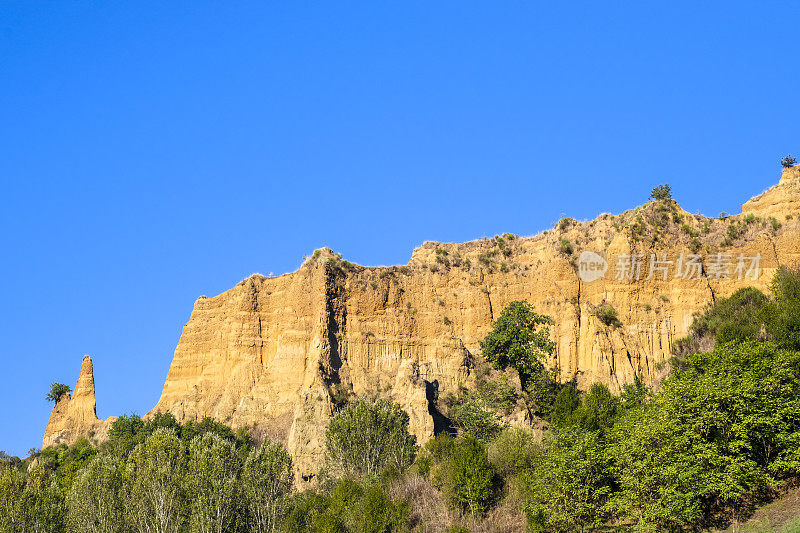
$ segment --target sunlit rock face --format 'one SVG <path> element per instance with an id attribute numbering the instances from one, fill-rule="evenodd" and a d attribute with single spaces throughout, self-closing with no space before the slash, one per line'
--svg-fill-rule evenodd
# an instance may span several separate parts
<path id="1" fill-rule="evenodd" d="M 83 358 L 77 383 L 72 394 L 67 393 L 61 396 L 55 405 L 46 428 L 42 448 L 61 443 L 70 444 L 82 436 L 104 440 L 107 436 L 108 429 L 116 417 L 103 421 L 97 419 L 93 370 L 93 364 L 91 359 L 88 355 Z"/>
<path id="2" fill-rule="evenodd" d="M 745 211 L 763 219 L 738 215 L 718 220 L 687 213 L 672 202 L 651 203 L 618 216 L 603 215 L 590 222 L 563 221 L 554 229 L 533 237 L 507 236 L 458 244 L 428 242 L 414 250 L 407 265 L 400 267 L 362 267 L 345 262 L 328 249 L 317 251 L 298 271 L 278 277 L 254 275 L 219 296 L 198 299 L 181 336 L 160 398 L 151 413 L 170 411 L 180 420 L 197 420 L 207 416 L 285 442 L 293 457 L 299 479 L 310 479 L 320 466 L 328 420 L 335 410 L 337 394 L 392 397 L 409 412 L 412 431 L 422 443 L 434 435 L 434 417 L 429 400 L 434 389 L 441 395 L 474 381 L 474 364 L 480 357 L 480 342 L 508 302 L 525 299 L 555 321 L 550 331 L 557 348 L 551 362 L 565 379 L 575 377 L 582 388 L 599 381 L 618 391 L 637 376 L 648 384 L 658 377 L 674 340 L 685 335 L 694 315 L 715 299 L 749 285 L 766 290 L 777 267 L 800 262 L 800 199 L 796 169 L 789 169 L 776 187 L 745 204 Z M 44 439 L 70 440 L 90 426 L 77 424 L 83 415 L 95 425 L 93 392 L 90 411 L 78 398 L 78 386 L 72 400 L 56 405 Z M 598 307 L 611 305 L 622 325 L 606 324 L 594 314 Z M 514 413 L 513 420 L 531 422 L 530 414 Z"/>

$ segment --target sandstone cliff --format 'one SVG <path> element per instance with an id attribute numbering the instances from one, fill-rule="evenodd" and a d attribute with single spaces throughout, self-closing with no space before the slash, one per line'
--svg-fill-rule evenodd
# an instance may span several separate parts
<path id="1" fill-rule="evenodd" d="M 434 421 L 428 394 L 435 383 L 441 394 L 472 382 L 480 342 L 504 307 L 513 300 L 527 300 L 555 321 L 551 334 L 558 347 L 552 362 L 564 378 L 576 377 L 583 388 L 598 380 L 616 391 L 636 377 L 651 383 L 670 354 L 671 342 L 685 334 L 694 314 L 716 299 L 747 285 L 765 289 L 779 265 L 800 263 L 800 196 L 797 169 L 789 169 L 777 186 L 745 204 L 744 214 L 717 220 L 687 213 L 671 202 L 651 203 L 620 215 L 603 215 L 588 223 L 564 219 L 554 229 L 533 237 L 504 236 L 463 243 L 425 243 L 414 251 L 407 265 L 399 267 L 364 267 L 351 264 L 329 250 L 318 250 L 296 272 L 277 277 L 252 276 L 221 295 L 198 299 L 181 336 L 161 396 L 151 413 L 170 411 L 180 420 L 213 417 L 236 427 L 247 426 L 287 444 L 299 475 L 308 480 L 318 469 L 328 420 L 343 395 L 379 395 L 394 398 L 410 412 L 412 430 L 422 443 L 433 435 Z M 607 264 L 605 274 L 592 281 L 581 274 L 586 251 Z M 615 307 L 622 326 L 607 325 L 594 314 L 603 304 Z M 58 404 L 51 419 L 64 420 Z M 49 424 L 44 441 L 57 429 Z"/>
<path id="2" fill-rule="evenodd" d="M 54 407 L 46 428 L 42 448 L 61 443 L 72 443 L 80 437 L 95 437 L 103 441 L 106 437 L 109 426 L 116 418 L 112 417 L 103 422 L 97 418 L 93 369 L 93 364 L 91 359 L 88 355 L 83 358 L 77 383 L 72 394 L 67 393 L 61 396 Z"/>
<path id="3" fill-rule="evenodd" d="M 775 217 L 779 219 L 792 214 L 800 213 L 800 166 L 784 168 L 780 182 L 757 197 L 754 197 L 743 205 L 743 213 L 764 217 Z"/>

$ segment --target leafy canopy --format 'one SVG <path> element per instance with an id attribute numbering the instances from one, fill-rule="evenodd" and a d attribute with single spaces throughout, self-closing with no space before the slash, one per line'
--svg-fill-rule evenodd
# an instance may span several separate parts
<path id="1" fill-rule="evenodd" d="M 51 386 L 50 390 L 45 399 L 49 402 L 57 402 L 65 394 L 69 394 L 71 391 L 70 387 L 62 383 L 54 382 Z"/>
<path id="2" fill-rule="evenodd" d="M 532 305 L 524 301 L 512 301 L 502 312 L 500 316 L 495 322 L 492 330 L 481 343 L 482 355 L 500 369 L 511 367 L 517 370 L 523 383 L 532 376 L 544 370 L 544 360 L 552 356 L 556 344 L 550 340 L 548 325 L 553 323 L 551 318 L 536 313 Z"/>

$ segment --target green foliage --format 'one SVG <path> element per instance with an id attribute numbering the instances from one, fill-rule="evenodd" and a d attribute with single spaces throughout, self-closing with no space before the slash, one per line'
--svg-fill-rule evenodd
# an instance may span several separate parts
<path id="1" fill-rule="evenodd" d="M 796 165 L 797 161 L 795 157 L 794 157 L 790 154 L 786 155 L 781 161 L 781 165 L 785 168 L 790 168 Z"/>
<path id="2" fill-rule="evenodd" d="M 492 409 L 484 399 L 472 395 L 468 395 L 465 400 L 453 407 L 450 411 L 451 418 L 462 428 L 464 435 L 473 437 L 483 443 L 488 443 L 499 433 L 502 428 L 501 422 L 494 409 Z"/>
<path id="3" fill-rule="evenodd" d="M 709 306 L 704 314 L 696 318 L 690 327 L 690 332 L 697 338 L 709 337 L 714 338 L 717 342 L 738 341 L 762 338 L 762 331 L 771 319 L 772 312 L 768 297 L 757 289 L 753 288 L 743 288 L 727 298 L 719 299 L 716 303 Z"/>
<path id="4" fill-rule="evenodd" d="M 609 304 L 599 306 L 594 310 L 594 314 L 604 325 L 614 327 L 620 327 L 622 324 L 614 307 Z"/>
<path id="5" fill-rule="evenodd" d="M 682 353 L 698 349 L 704 339 L 710 339 L 717 343 L 752 340 L 772 340 L 782 347 L 793 349 L 800 349 L 800 272 L 784 267 L 776 273 L 771 285 L 771 298 L 754 288 L 741 289 L 728 298 L 723 298 L 708 306 L 705 312 L 696 318 L 690 328 L 690 338 L 681 340 L 676 348 L 688 347 Z"/>
<path id="6" fill-rule="evenodd" d="M 516 407 L 517 395 L 515 389 L 507 380 L 500 381 L 486 380 L 480 376 L 477 386 L 474 391 L 459 390 L 459 396 L 448 399 L 449 416 L 461 430 L 463 435 L 473 437 L 484 443 L 491 441 L 500 431 L 503 425 L 499 417 L 500 414 L 508 414 Z"/>
<path id="7" fill-rule="evenodd" d="M 291 511 L 283 525 L 282 530 L 288 533 L 337 533 L 342 532 L 351 533 L 386 533 L 403 529 L 407 522 L 408 512 L 407 504 L 402 501 L 393 501 L 385 490 L 380 486 L 368 483 L 361 483 L 348 479 L 343 479 L 336 484 L 329 494 L 310 492 L 300 494 L 294 500 Z"/>
<path id="8" fill-rule="evenodd" d="M 76 531 L 98 533 L 120 531 L 123 525 L 125 502 L 122 492 L 122 474 L 119 464 L 108 455 L 96 455 L 90 459 L 77 475 L 70 490 L 67 495 L 68 524 L 71 531 Z"/>
<path id="9" fill-rule="evenodd" d="M 507 306 L 495 322 L 492 330 L 481 343 L 483 356 L 498 368 L 504 369 L 510 366 L 517 370 L 523 382 L 535 373 L 543 369 L 543 360 L 551 355 L 555 348 L 555 343 L 550 340 L 548 325 L 552 324 L 552 319 L 546 316 L 537 314 L 529 303 L 522 301 L 514 301 Z"/>
<path id="10" fill-rule="evenodd" d="M 744 511 L 780 478 L 800 472 L 800 407 L 796 400 L 800 387 L 797 370 L 800 365 L 800 352 L 779 349 L 771 343 L 746 342 L 718 345 L 711 353 L 690 355 L 681 369 L 674 371 L 655 400 L 644 408 L 629 410 L 612 429 L 610 452 L 615 459 L 615 471 L 622 490 L 614 498 L 616 510 L 641 523 L 656 523 L 666 528 L 696 523 L 727 509 Z"/>
<path id="11" fill-rule="evenodd" d="M 604 385 L 600 383 L 594 383 L 589 392 L 582 401 L 580 406 L 573 414 L 574 423 L 586 430 L 596 432 L 602 431 L 613 426 L 619 410 L 619 399 L 611 394 L 608 388 Z"/>
<path id="12" fill-rule="evenodd" d="M 552 411 L 550 415 L 550 422 L 556 426 L 561 427 L 567 426 L 574 423 L 574 415 L 576 411 L 580 406 L 580 396 L 578 391 L 573 383 L 568 383 L 559 390 L 553 402 Z"/>
<path id="13" fill-rule="evenodd" d="M 667 184 L 661 184 L 652 189 L 650 196 L 650 198 L 657 201 L 661 201 L 670 200 L 672 196 L 671 186 Z"/>
<path id="14" fill-rule="evenodd" d="M 388 400 L 376 400 L 360 399 L 350 404 L 334 417 L 326 431 L 326 470 L 328 475 L 353 477 L 358 479 L 367 478 L 375 478 L 388 468 L 402 470 L 412 463 L 416 450 L 415 438 L 408 433 L 409 417 L 398 405 Z"/>
<path id="15" fill-rule="evenodd" d="M 39 466 L 49 474 L 63 492 L 69 491 L 76 473 L 96 454 L 96 449 L 84 438 L 80 438 L 71 446 L 63 444 L 43 450 L 39 456 Z"/>
<path id="16" fill-rule="evenodd" d="M 183 481 L 189 508 L 189 530 L 198 532 L 215 531 L 234 531 L 239 514 L 238 507 L 240 493 L 239 473 L 241 469 L 240 462 L 235 450 L 235 446 L 213 433 L 209 432 L 193 438 L 188 447 L 188 459 L 186 467 L 186 476 Z"/>
<path id="17" fill-rule="evenodd" d="M 23 510 L 20 505 L 20 501 L 25 490 L 26 480 L 25 472 L 13 465 L 5 458 L 0 461 L 0 532 L 5 533 L 14 533 L 22 530 L 23 520 Z"/>
<path id="18" fill-rule="evenodd" d="M 572 243 L 567 239 L 563 237 L 559 239 L 558 252 L 563 255 L 570 256 L 573 254 L 574 250 Z"/>
<path id="19" fill-rule="evenodd" d="M 177 531 L 182 522 L 181 511 L 186 502 L 187 495 L 182 482 L 186 475 L 186 448 L 173 429 L 159 428 L 134 448 L 127 459 L 125 472 L 123 476 L 128 505 L 126 510 L 130 524 L 140 531 Z"/>
<path id="20" fill-rule="evenodd" d="M 52 382 L 50 390 L 45 399 L 49 402 L 56 402 L 65 394 L 69 394 L 71 391 L 70 387 L 64 384 L 56 382 Z"/>
<path id="21" fill-rule="evenodd" d="M 771 288 L 775 302 L 773 319 L 768 328 L 775 342 L 782 347 L 800 351 L 800 270 L 781 267 L 772 281 Z"/>
<path id="22" fill-rule="evenodd" d="M 495 471 L 504 478 L 510 479 L 532 467 L 535 463 L 536 458 L 540 452 L 540 448 L 533 430 L 521 427 L 511 427 L 504 429 L 499 435 L 488 447 L 488 457 Z"/>
<path id="23" fill-rule="evenodd" d="M 473 514 L 480 514 L 484 512 L 495 495 L 494 474 L 485 449 L 481 443 L 471 437 L 457 441 L 444 467 L 445 476 L 444 483 L 444 493 L 451 504 L 468 510 Z"/>
<path id="24" fill-rule="evenodd" d="M 292 462 L 290 456 L 281 445 L 267 441 L 257 448 L 252 450 L 244 464 L 241 477 L 245 500 L 250 516 L 252 530 L 259 531 L 275 531 L 283 520 L 288 508 L 292 485 Z"/>
<path id="25" fill-rule="evenodd" d="M 528 398 L 534 409 L 536 414 L 546 419 L 550 418 L 552 408 L 561 386 L 557 380 L 557 369 L 554 368 L 549 371 L 541 368 L 529 376 L 525 383 L 525 388 Z"/>
<path id="26" fill-rule="evenodd" d="M 530 527 L 534 531 L 580 531 L 601 525 L 608 516 L 605 506 L 612 491 L 614 481 L 611 474 L 609 458 L 605 451 L 603 439 L 596 433 L 575 426 L 557 430 L 549 436 L 549 443 L 534 460 L 533 465 L 520 479 L 524 510 Z"/>
<path id="27" fill-rule="evenodd" d="M 21 525 L 20 532 L 36 532 L 59 533 L 65 531 L 65 521 L 66 509 L 63 494 L 55 481 L 48 481 L 44 479 L 38 479 L 32 482 L 28 482 L 19 502 Z"/>

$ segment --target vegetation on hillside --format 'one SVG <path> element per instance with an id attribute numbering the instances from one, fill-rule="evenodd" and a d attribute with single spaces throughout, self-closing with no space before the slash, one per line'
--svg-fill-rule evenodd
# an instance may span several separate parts
<path id="1" fill-rule="evenodd" d="M 559 383 L 544 365 L 554 350 L 546 327 L 552 322 L 523 301 L 510 303 L 482 344 L 485 357 L 496 368 L 478 367 L 475 388 L 462 388 L 432 403 L 450 418 L 451 425 L 419 449 L 408 430 L 408 415 L 392 402 L 365 398 L 349 399 L 331 421 L 326 437 L 326 460 L 313 490 L 292 489 L 292 461 L 280 443 L 253 443 L 248 433 L 211 420 L 180 424 L 168 413 L 145 420 L 135 416 L 123 416 L 112 425 L 107 442 L 98 445 L 84 440 L 43 450 L 30 462 L 0 454 L 0 532 L 45 531 L 204 531 L 371 532 L 445 530 L 593 531 L 597 530 L 684 531 L 723 527 L 746 516 L 789 484 L 797 484 L 800 461 L 800 272 L 782 268 L 776 275 L 769 295 L 747 288 L 717 302 L 696 318 L 669 375 L 655 392 L 637 379 L 617 396 L 598 383 L 582 394 L 572 382 Z M 504 416 L 521 406 L 537 413 L 551 424 L 545 431 L 505 426 Z M 517 386 L 509 381 L 509 372 L 520 376 Z"/>

